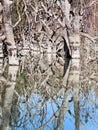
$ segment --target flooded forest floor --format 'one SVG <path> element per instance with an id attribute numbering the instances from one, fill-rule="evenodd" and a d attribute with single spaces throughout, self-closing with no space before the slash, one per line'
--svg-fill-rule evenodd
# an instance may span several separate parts
<path id="1" fill-rule="evenodd" d="M 21 1 L 15 0 L 12 2 L 14 3 L 4 0 L 0 4 L 0 72 L 0 130 L 98 130 L 98 62 L 98 1 L 88 0 L 77 1 L 77 0 L 72 1 L 68 0 L 57 0 L 43 1 L 36 0 L 30 1 L 25 0 Z"/>

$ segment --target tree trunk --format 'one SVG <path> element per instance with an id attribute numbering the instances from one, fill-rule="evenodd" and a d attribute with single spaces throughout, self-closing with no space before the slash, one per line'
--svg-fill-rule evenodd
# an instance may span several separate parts
<path id="1" fill-rule="evenodd" d="M 18 70 L 18 66 L 14 65 L 16 66 L 11 66 L 13 65 L 9 66 L 9 70 L 8 74 L 9 78 L 8 76 L 9 80 L 6 85 L 5 94 L 3 100 L 2 98 L 3 102 L 3 106 L 2 117 L 3 115 L 2 125 L 1 126 L 2 130 L 11 130 L 11 126 L 10 125 L 11 121 L 11 117 L 10 112 L 11 114 L 10 110 L 11 112 L 11 108 L 13 97 L 14 91 L 16 83 L 16 78 Z"/>
<path id="2" fill-rule="evenodd" d="M 4 12 L 4 25 L 6 38 L 6 42 L 8 50 L 8 54 L 9 62 L 10 65 L 18 65 L 17 53 L 16 44 L 15 44 L 13 31 L 11 17 L 11 10 L 10 12 L 11 1 L 9 0 L 3 0 Z"/>

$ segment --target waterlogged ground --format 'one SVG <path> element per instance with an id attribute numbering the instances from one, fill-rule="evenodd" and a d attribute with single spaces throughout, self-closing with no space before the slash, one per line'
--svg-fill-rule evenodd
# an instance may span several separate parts
<path id="1" fill-rule="evenodd" d="M 10 66 L 5 68 L 5 72 L 1 68 L 0 89 L 0 130 L 98 130 L 98 61 L 96 58 L 95 60 L 77 59 L 68 60 L 63 57 L 65 56 L 51 55 L 35 55 L 36 56 L 30 57 L 22 58 L 20 62 L 20 67 L 14 66 Z"/>

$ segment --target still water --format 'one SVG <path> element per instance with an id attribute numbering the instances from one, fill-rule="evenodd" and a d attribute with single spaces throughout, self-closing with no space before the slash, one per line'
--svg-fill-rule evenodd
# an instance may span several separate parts
<path id="1" fill-rule="evenodd" d="M 20 66 L 8 66 L 3 70 L 1 65 L 0 92 L 0 130 L 98 130 L 98 60 L 94 60 L 78 59 L 74 59 L 70 60 L 66 59 L 62 56 L 54 55 L 40 55 L 36 54 L 32 57 L 27 56 L 22 58 L 20 62 Z"/>

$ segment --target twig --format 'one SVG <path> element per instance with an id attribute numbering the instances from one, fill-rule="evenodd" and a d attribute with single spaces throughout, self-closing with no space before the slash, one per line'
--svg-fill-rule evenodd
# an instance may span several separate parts
<path id="1" fill-rule="evenodd" d="M 25 6 L 24 11 L 27 18 L 28 23 L 30 23 L 29 17 L 27 11 L 27 5 L 25 0 L 23 0 L 23 2 Z"/>
<path id="2" fill-rule="evenodd" d="M 13 26 L 14 29 L 20 22 L 21 20 L 21 17 L 18 6 L 19 5 L 19 1 L 17 0 L 17 7 L 16 8 L 18 16 L 18 20 Z"/>
<path id="3" fill-rule="evenodd" d="M 95 41 L 96 37 L 93 37 L 91 36 L 87 33 L 80 32 L 80 35 L 86 37 L 91 40 L 91 41 L 95 43 L 96 41 L 96 39 Z"/>

